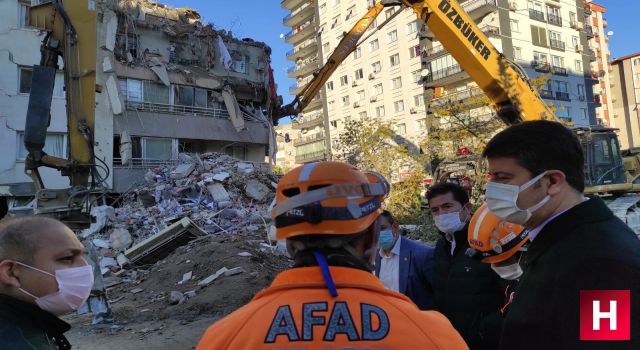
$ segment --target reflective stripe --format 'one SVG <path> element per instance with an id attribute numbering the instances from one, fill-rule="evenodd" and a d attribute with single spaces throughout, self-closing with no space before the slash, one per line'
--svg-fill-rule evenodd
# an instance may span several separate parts
<path id="1" fill-rule="evenodd" d="M 308 181 L 310 177 L 312 171 L 315 167 L 317 163 L 309 163 L 304 165 L 300 173 L 298 181 Z"/>
<path id="2" fill-rule="evenodd" d="M 488 207 L 485 207 L 481 213 L 481 214 L 477 221 L 476 222 L 473 233 L 473 239 L 476 240 L 478 239 L 479 231 L 483 221 L 485 217 L 489 212 L 489 211 Z"/>

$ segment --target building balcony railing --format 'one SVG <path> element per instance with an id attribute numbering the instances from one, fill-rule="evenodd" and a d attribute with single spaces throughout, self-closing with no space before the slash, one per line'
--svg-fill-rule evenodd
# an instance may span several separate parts
<path id="1" fill-rule="evenodd" d="M 498 9 L 497 0 L 470 0 L 464 1 L 460 0 L 460 4 L 464 10 L 473 19 L 477 19 L 480 17 L 495 11 Z M 432 36 L 432 30 L 427 26 L 423 26 L 419 33 L 421 38 L 424 37 L 428 37 Z"/>
<path id="2" fill-rule="evenodd" d="M 301 44 L 297 46 L 293 49 L 288 51 L 286 55 L 287 55 L 287 59 L 295 61 L 296 60 L 317 52 L 317 42 L 314 37 Z"/>
<path id="3" fill-rule="evenodd" d="M 300 5 L 301 3 L 305 1 L 306 0 L 283 0 L 281 3 L 281 7 L 284 8 L 289 9 L 293 9 Z"/>
<path id="4" fill-rule="evenodd" d="M 324 133 L 316 133 L 316 134 L 299 138 L 294 141 L 294 146 L 298 146 L 314 142 L 321 140 L 323 140 L 325 137 Z"/>
<path id="5" fill-rule="evenodd" d="M 314 7 L 311 3 L 307 3 L 292 12 L 283 18 L 283 24 L 286 26 L 294 26 L 313 16 L 314 10 L 313 12 Z"/>
<path id="6" fill-rule="evenodd" d="M 549 13 L 547 15 L 549 24 L 553 24 L 558 26 L 562 26 L 562 18 L 559 16 Z"/>
<path id="7" fill-rule="evenodd" d="M 295 160 L 296 158 L 296 163 L 302 163 L 315 161 L 322 160 L 326 159 L 326 153 L 323 151 L 318 151 L 316 152 L 309 153 L 298 155 L 296 155 Z"/>
<path id="8" fill-rule="evenodd" d="M 568 73 L 566 68 L 553 66 L 551 69 L 555 75 L 568 76 Z"/>
<path id="9" fill-rule="evenodd" d="M 135 158 L 131 158 L 127 165 L 122 165 L 122 158 L 113 158 L 113 164 L 114 168 L 142 169 L 146 169 L 160 167 L 177 165 L 180 161 L 178 159 L 162 160 L 157 159 Z"/>
<path id="10" fill-rule="evenodd" d="M 190 106 L 176 105 L 164 104 L 148 102 L 142 102 L 127 100 L 125 102 L 126 109 L 132 111 L 139 111 L 156 113 L 161 114 L 168 114 L 185 115 L 226 119 L 231 118 L 226 108 L 210 108 Z M 251 115 L 243 112 L 243 119 L 247 121 L 256 121 Z"/>
<path id="11" fill-rule="evenodd" d="M 552 91 L 551 90 L 547 90 L 543 89 L 539 91 L 539 95 L 543 98 L 548 99 L 554 99 L 554 95 Z"/>
<path id="12" fill-rule="evenodd" d="M 544 12 L 533 9 L 529 9 L 529 17 L 532 19 L 540 21 L 545 22 L 545 19 Z"/>
<path id="13" fill-rule="evenodd" d="M 323 123 L 324 122 L 324 118 L 323 114 L 319 113 L 316 114 L 312 116 L 304 116 L 306 117 L 299 119 L 296 123 L 294 120 L 293 127 L 296 129 L 303 129 L 318 125 Z"/>
<path id="14" fill-rule="evenodd" d="M 565 44 L 563 41 L 554 39 L 550 39 L 549 42 L 551 48 L 558 50 L 564 51 L 565 49 Z"/>
<path id="15" fill-rule="evenodd" d="M 551 65 L 547 62 L 543 61 L 539 61 L 533 60 L 531 63 L 532 68 L 537 71 L 540 72 L 550 72 L 551 70 Z"/>
<path id="16" fill-rule="evenodd" d="M 490 25 L 484 25 L 479 27 L 479 29 L 488 36 L 499 36 L 500 34 L 500 32 L 499 27 Z"/>
<path id="17" fill-rule="evenodd" d="M 439 80 L 453 75 L 462 72 L 462 68 L 458 63 L 447 68 L 431 72 L 425 77 L 425 82 L 427 83 Z"/>
<path id="18" fill-rule="evenodd" d="M 479 88 L 471 88 L 473 89 L 468 89 L 456 92 L 446 94 L 440 97 L 435 98 L 431 100 L 431 106 L 436 108 L 444 105 L 448 103 L 457 102 L 461 102 L 465 100 L 469 99 L 473 97 L 481 96 L 485 93 Z"/>
<path id="19" fill-rule="evenodd" d="M 485 6 L 491 6 L 495 8 L 497 8 L 497 1 L 495 0 L 471 0 L 461 3 L 461 5 L 466 12 L 469 13 L 478 9 Z"/>
<path id="20" fill-rule="evenodd" d="M 592 38 L 596 35 L 597 31 L 593 26 L 589 25 L 585 25 L 584 27 L 587 37 Z"/>
<path id="21" fill-rule="evenodd" d="M 422 55 L 424 58 L 434 56 L 440 53 L 446 52 L 446 51 L 442 45 L 437 45 L 430 48 L 423 50 Z"/>
<path id="22" fill-rule="evenodd" d="M 569 93 L 565 92 L 555 92 L 555 98 L 558 100 L 567 101 L 571 101 Z"/>
<path id="23" fill-rule="evenodd" d="M 285 36 L 285 42 L 292 44 L 297 44 L 311 35 L 315 32 L 315 21 L 311 20 L 303 24 L 288 32 Z"/>

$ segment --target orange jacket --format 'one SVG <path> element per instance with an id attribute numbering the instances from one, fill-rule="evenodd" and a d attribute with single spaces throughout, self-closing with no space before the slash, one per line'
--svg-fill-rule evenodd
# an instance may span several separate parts
<path id="1" fill-rule="evenodd" d="M 329 267 L 339 295 L 333 299 L 325 286 L 325 282 L 318 267 L 294 268 L 279 274 L 270 287 L 257 294 L 250 303 L 209 327 L 197 346 L 197 350 L 241 349 L 246 350 L 305 349 L 310 350 L 341 349 L 343 345 L 354 349 L 444 349 L 449 350 L 468 349 L 462 338 L 443 315 L 434 311 L 421 311 L 405 296 L 385 289 L 382 284 L 373 274 L 360 270 L 342 267 Z"/>

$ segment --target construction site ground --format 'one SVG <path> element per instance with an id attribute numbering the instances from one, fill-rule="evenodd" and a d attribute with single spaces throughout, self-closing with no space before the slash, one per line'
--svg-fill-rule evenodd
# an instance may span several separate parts
<path id="1" fill-rule="evenodd" d="M 207 235 L 179 248 L 164 259 L 150 266 L 139 266 L 104 281 L 109 285 L 114 284 L 107 290 L 115 321 L 110 324 L 91 325 L 92 315 L 71 315 L 64 318 L 74 326 L 67 336 L 75 349 L 99 350 L 104 349 L 193 349 L 208 326 L 245 304 L 259 291 L 268 286 L 276 275 L 291 264 L 287 258 L 265 247 L 265 234 L 261 232 L 243 233 L 237 234 Z M 223 268 L 232 269 L 241 267 L 232 274 L 222 275 L 206 286 L 198 283 Z M 179 284 L 190 271 L 191 279 Z M 179 296 L 172 299 L 172 294 Z"/>

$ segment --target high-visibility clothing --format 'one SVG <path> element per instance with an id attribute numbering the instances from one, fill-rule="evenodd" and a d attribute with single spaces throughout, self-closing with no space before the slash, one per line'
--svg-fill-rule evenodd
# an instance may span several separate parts
<path id="1" fill-rule="evenodd" d="M 241 349 L 289 349 L 293 348 L 313 350 L 342 349 L 444 349 L 449 350 L 468 349 L 462 338 L 443 315 L 434 311 L 421 311 L 405 296 L 385 289 L 382 284 L 373 274 L 357 269 L 333 266 L 329 268 L 339 295 L 334 298 L 330 295 L 319 267 L 296 268 L 280 273 L 271 286 L 255 296 L 251 302 L 213 325 L 205 333 L 196 350 Z"/>

